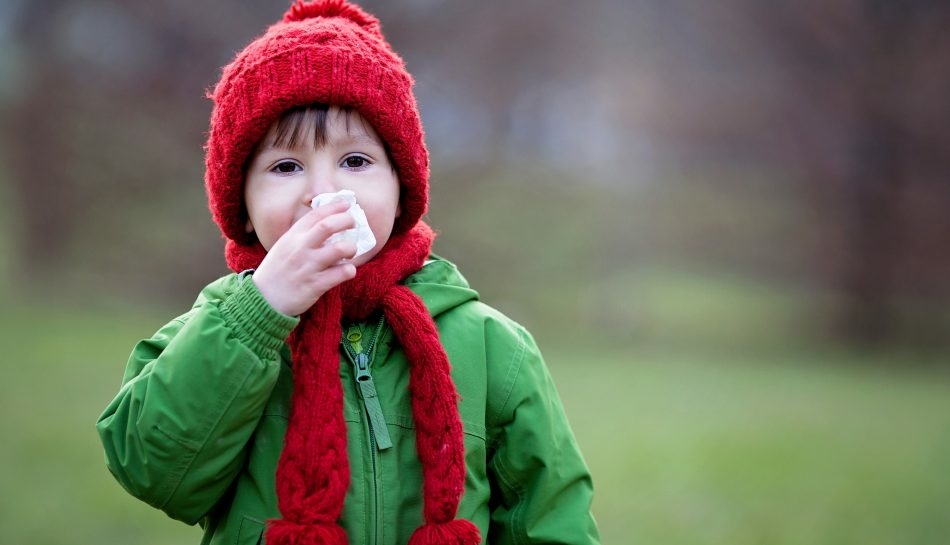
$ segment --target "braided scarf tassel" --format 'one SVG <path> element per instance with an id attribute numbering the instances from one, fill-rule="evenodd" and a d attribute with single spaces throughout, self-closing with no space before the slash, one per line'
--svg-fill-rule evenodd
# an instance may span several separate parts
<path id="1" fill-rule="evenodd" d="M 345 530 L 338 524 L 350 478 L 350 471 L 346 448 L 346 429 L 343 417 L 343 392 L 339 374 L 337 344 L 341 334 L 340 317 L 342 306 L 339 291 L 333 290 L 320 299 L 303 317 L 290 339 L 292 349 L 294 380 L 290 418 L 276 476 L 278 505 L 284 518 L 270 521 L 265 542 L 271 545 L 347 545 Z"/>
<path id="2" fill-rule="evenodd" d="M 449 362 L 439 339 L 436 327 L 421 299 L 399 282 L 422 266 L 436 234 L 421 221 L 412 230 L 393 236 L 380 255 L 358 269 L 357 277 L 324 294 L 305 315 L 289 339 L 292 350 L 294 381 L 290 419 L 276 475 L 278 505 L 282 518 L 269 521 L 266 533 L 267 545 L 347 545 L 347 537 L 339 522 L 350 479 L 350 468 L 346 448 L 346 427 L 343 417 L 343 386 L 339 377 L 339 341 L 341 334 L 340 318 L 362 320 L 381 306 L 410 364 L 410 394 L 416 429 L 417 451 L 423 471 L 424 524 L 413 533 L 408 545 L 477 545 L 480 541 L 479 529 L 469 521 L 455 518 L 465 483 L 464 436 L 458 409 L 458 393 L 451 378 Z M 266 254 L 259 246 L 241 246 L 228 241 L 228 264 L 234 271 L 256 267 Z"/>
<path id="3" fill-rule="evenodd" d="M 450 365 L 441 343 L 434 323 L 420 298 L 404 285 L 397 285 L 388 290 L 383 300 L 384 311 L 410 363 L 410 389 L 413 416 L 416 426 L 417 451 L 422 465 L 424 482 L 424 510 L 425 524 L 416 530 L 410 539 L 409 545 L 477 545 L 480 541 L 479 529 L 471 522 L 463 519 L 455 519 L 465 483 L 464 438 L 462 425 L 457 405 L 458 395 L 450 374 Z"/>

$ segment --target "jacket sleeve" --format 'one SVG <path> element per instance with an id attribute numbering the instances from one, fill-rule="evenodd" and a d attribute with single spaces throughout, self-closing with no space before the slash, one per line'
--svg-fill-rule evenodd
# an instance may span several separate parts
<path id="1" fill-rule="evenodd" d="M 524 329 L 516 327 L 518 342 L 515 348 L 506 348 L 513 364 L 509 370 L 511 390 L 494 430 L 489 465 L 493 485 L 491 524 L 487 542 L 506 545 L 543 543 L 552 544 L 590 545 L 599 543 L 598 529 L 591 513 L 592 481 L 569 424 L 550 374 L 534 341 Z"/>
<path id="2" fill-rule="evenodd" d="M 215 295 L 209 287 L 190 312 L 163 327 L 151 338 L 138 343 L 131 354 L 120 391 L 100 417 L 96 425 L 105 451 L 107 466 L 120 484 L 136 497 L 191 525 L 207 514 L 229 486 L 244 462 L 246 445 L 254 431 L 280 371 L 280 348 L 299 319 L 276 313 L 259 294 L 250 277 L 232 276 Z"/>

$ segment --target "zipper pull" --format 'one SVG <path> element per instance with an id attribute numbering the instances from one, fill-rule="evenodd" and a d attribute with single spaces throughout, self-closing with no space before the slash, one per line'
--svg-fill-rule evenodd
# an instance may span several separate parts
<path id="1" fill-rule="evenodd" d="M 360 353 L 355 356 L 356 378 L 372 428 L 375 432 L 376 443 L 379 450 L 384 450 L 392 447 L 392 443 L 372 376 L 369 369 L 369 359 L 366 354 Z"/>
<path id="2" fill-rule="evenodd" d="M 356 325 L 350 327 L 345 337 L 352 347 L 354 352 L 359 353 L 363 352 L 362 343 L 361 345 L 362 334 L 358 326 L 354 326 Z"/>

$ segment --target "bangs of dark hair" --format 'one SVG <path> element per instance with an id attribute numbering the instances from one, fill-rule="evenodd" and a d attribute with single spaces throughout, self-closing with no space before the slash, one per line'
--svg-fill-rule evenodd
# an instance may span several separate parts
<path id="1" fill-rule="evenodd" d="M 269 146 L 286 149 L 294 148 L 304 144 L 304 140 L 312 133 L 312 143 L 313 149 L 318 149 L 326 144 L 327 134 L 327 124 L 330 106 L 323 104 L 314 104 L 310 105 L 295 107 L 288 110 L 279 118 L 269 141 L 267 137 L 261 142 L 262 146 Z M 346 130 L 350 131 L 354 110 L 350 108 L 344 107 L 339 109 L 341 115 L 345 116 Z M 364 130 L 368 129 L 364 126 Z"/>
<path id="2" fill-rule="evenodd" d="M 262 141 L 262 145 L 285 149 L 295 148 L 301 145 L 308 134 L 313 133 L 313 149 L 318 149 L 326 144 L 326 129 L 329 105 L 315 104 L 308 106 L 297 107 L 287 110 L 278 120 L 275 128 L 269 135 L 271 142 Z"/>
<path id="3" fill-rule="evenodd" d="M 308 105 L 293 107 L 284 112 L 277 121 L 275 126 L 255 145 L 244 164 L 244 172 L 246 172 L 253 159 L 261 149 L 272 147 L 280 149 L 292 149 L 305 144 L 306 139 L 312 134 L 312 149 L 317 150 L 327 144 L 327 127 L 330 105 L 316 103 Z M 345 125 L 348 133 L 351 129 L 351 125 L 356 110 L 349 107 L 340 107 L 339 114 L 345 117 Z M 395 172 L 396 166 L 387 142 L 382 143 L 392 168 Z M 356 115 L 365 132 L 374 132 L 363 117 Z"/>

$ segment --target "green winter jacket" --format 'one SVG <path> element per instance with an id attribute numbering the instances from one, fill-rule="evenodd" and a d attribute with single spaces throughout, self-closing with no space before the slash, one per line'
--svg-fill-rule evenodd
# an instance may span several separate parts
<path id="1" fill-rule="evenodd" d="M 292 379 L 289 349 L 284 341 L 299 320 L 277 313 L 264 301 L 247 272 L 222 278 L 203 289 L 193 308 L 133 348 L 120 391 L 97 422 L 109 470 L 129 493 L 186 523 L 202 525 L 205 544 L 259 544 L 267 520 L 278 517 L 274 475 L 288 421 Z M 491 544 L 592 544 L 600 540 L 590 510 L 592 484 L 550 376 L 533 339 L 523 328 L 482 302 L 451 263 L 435 257 L 405 282 L 423 300 L 433 316 L 452 367 L 452 376 L 461 397 L 460 409 L 465 435 L 467 477 L 458 517 L 469 519 L 480 528 L 484 541 Z M 408 363 L 391 330 L 374 318 L 366 324 L 343 325 L 350 350 L 340 350 L 351 479 L 341 521 L 352 544 L 405 544 L 422 521 L 421 471 L 415 448 L 415 433 L 408 391 Z M 368 370 L 371 381 L 356 382 L 352 352 L 359 353 L 379 330 Z"/>

